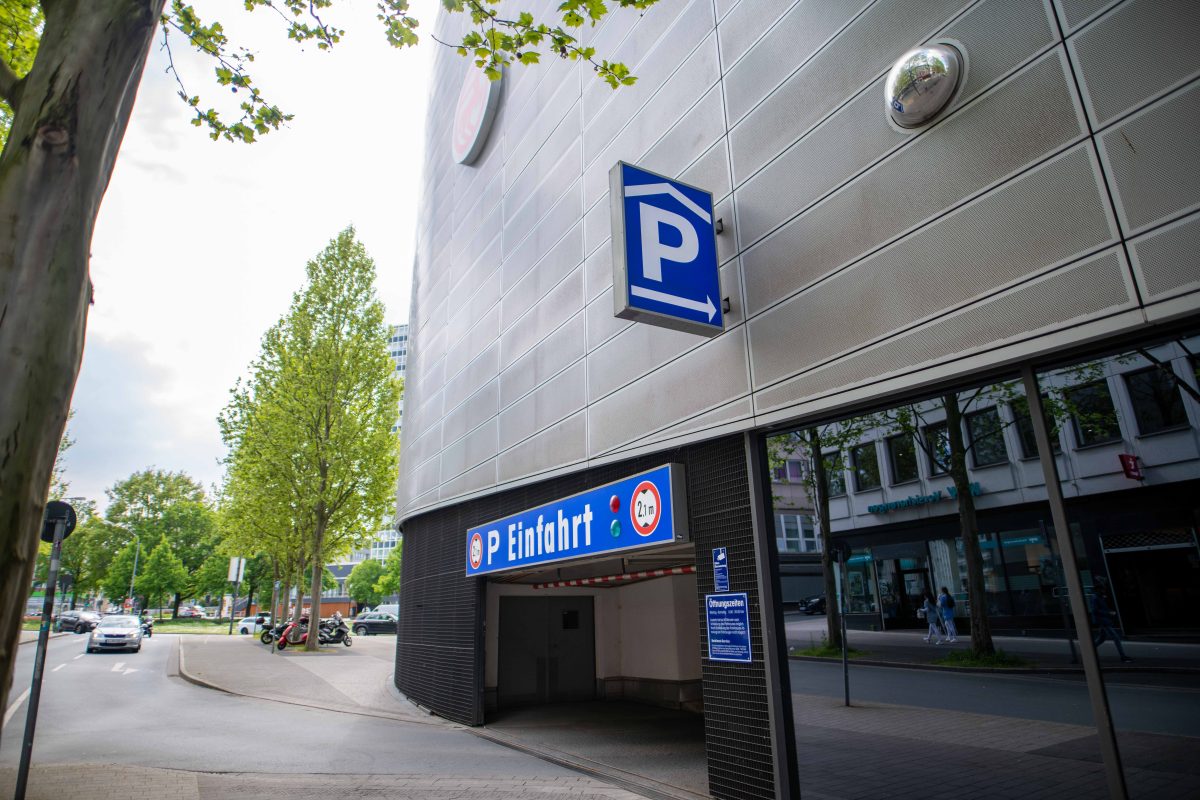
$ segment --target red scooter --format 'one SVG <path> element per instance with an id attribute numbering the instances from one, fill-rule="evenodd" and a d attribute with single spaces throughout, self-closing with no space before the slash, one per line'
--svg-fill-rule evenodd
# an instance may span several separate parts
<path id="1" fill-rule="evenodd" d="M 292 621 L 284 628 L 277 644 L 278 649 L 283 650 L 289 645 L 302 645 L 306 643 L 308 632 L 308 616 L 303 616 L 297 621 Z"/>

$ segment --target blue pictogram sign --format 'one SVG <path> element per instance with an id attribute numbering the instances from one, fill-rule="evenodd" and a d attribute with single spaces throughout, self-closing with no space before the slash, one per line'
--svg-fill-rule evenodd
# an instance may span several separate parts
<path id="1" fill-rule="evenodd" d="M 723 331 L 722 301 L 716 244 L 716 224 L 711 193 L 619 161 L 610 172 L 610 196 L 613 238 L 614 290 L 614 315 L 619 317 L 713 337 Z"/>
<path id="2" fill-rule="evenodd" d="M 713 548 L 713 561 L 714 591 L 719 592 L 729 592 L 729 579 L 727 555 L 726 547 Z"/>

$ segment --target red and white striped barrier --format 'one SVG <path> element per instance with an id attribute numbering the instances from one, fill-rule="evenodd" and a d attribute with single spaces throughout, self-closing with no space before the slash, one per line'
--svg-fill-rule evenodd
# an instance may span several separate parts
<path id="1" fill-rule="evenodd" d="M 547 583 L 534 584 L 533 589 L 593 586 L 598 585 L 603 586 L 648 579 L 678 575 L 693 574 L 697 570 L 693 564 L 675 567 L 617 574 L 605 576 L 556 581 Z"/>

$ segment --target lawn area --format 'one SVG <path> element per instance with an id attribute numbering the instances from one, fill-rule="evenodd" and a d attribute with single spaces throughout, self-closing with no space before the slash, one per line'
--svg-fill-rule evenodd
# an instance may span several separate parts
<path id="1" fill-rule="evenodd" d="M 944 666 L 999 669 L 1010 668 L 1028 668 L 1036 665 L 1032 662 L 1022 657 L 1011 655 L 999 649 L 991 656 L 978 657 L 968 650 L 956 650 L 948 652 L 945 657 L 935 660 L 934 664 Z"/>
<path id="2" fill-rule="evenodd" d="M 194 618 L 172 619 L 167 618 L 162 620 L 155 619 L 153 629 L 155 633 L 188 634 L 229 634 L 229 620 L 215 620 Z"/>
<path id="3" fill-rule="evenodd" d="M 24 619 L 22 622 L 22 630 L 29 631 L 36 631 L 40 629 L 40 619 Z"/>

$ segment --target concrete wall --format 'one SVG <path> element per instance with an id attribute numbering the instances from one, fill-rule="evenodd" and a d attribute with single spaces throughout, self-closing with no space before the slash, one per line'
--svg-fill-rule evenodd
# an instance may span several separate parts
<path id="1" fill-rule="evenodd" d="M 558 59 L 510 73 L 490 140 L 474 166 L 459 166 L 450 159 L 450 126 L 468 61 L 440 50 L 435 67 L 410 324 L 412 341 L 399 498 L 401 517 L 632 455 L 783 420 L 800 420 L 846 406 L 1197 313 L 1200 281 L 1193 256 L 1200 241 L 1200 161 L 1194 145 L 1200 106 L 1200 10 L 1192 0 L 803 0 L 681 0 L 660 3 L 643 15 L 617 11 L 584 37 L 602 56 L 626 60 L 640 80 L 615 93 L 595 79 L 590 68 Z M 711 340 L 613 319 L 606 172 L 620 158 L 713 190 L 726 231 L 719 238 L 723 290 L 731 304 L 726 333 Z M 902 133 L 886 121 L 882 78 L 903 51 L 937 37 L 964 45 L 970 67 L 961 96 L 936 125 Z M 464 19 L 441 16 L 436 30 L 453 39 Z"/>

